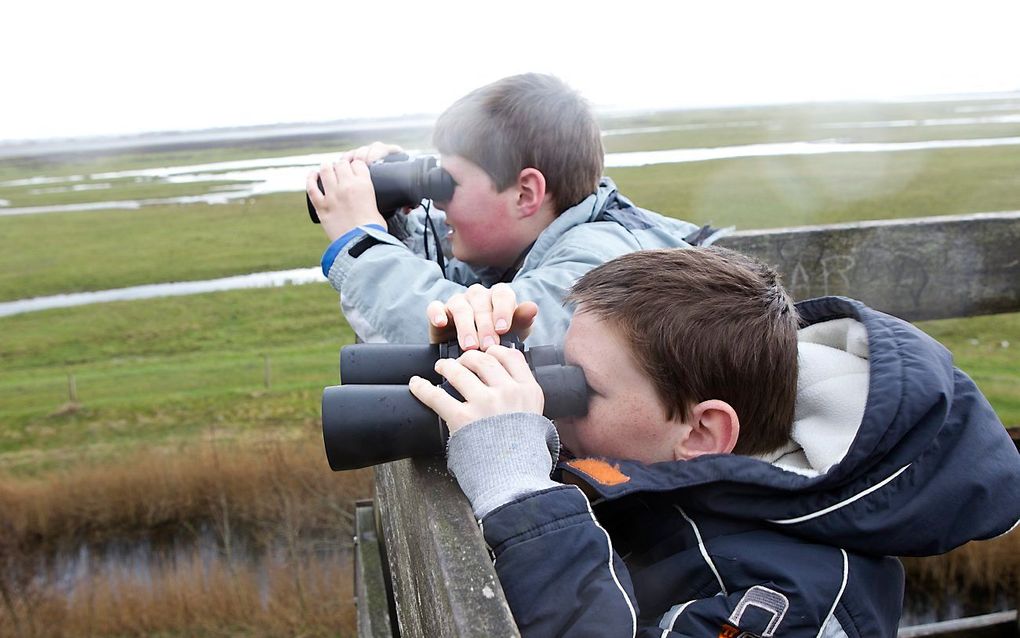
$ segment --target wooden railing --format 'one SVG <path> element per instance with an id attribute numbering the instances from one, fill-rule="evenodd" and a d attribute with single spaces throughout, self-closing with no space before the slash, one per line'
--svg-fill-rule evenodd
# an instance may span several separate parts
<path id="1" fill-rule="evenodd" d="M 911 321 L 1020 311 L 1020 212 L 1009 212 L 738 232 L 721 239 L 718 244 L 759 257 L 779 269 L 790 292 L 799 300 L 828 294 L 856 297 L 873 307 Z M 469 504 L 446 471 L 443 459 L 408 459 L 375 467 L 375 504 L 360 507 L 358 517 L 357 588 L 360 636 L 399 636 L 403 638 L 500 637 L 519 636 Z M 1016 635 L 1016 612 L 973 621 L 987 631 L 993 622 Z M 925 626 L 919 635 L 948 635 L 952 627 Z M 904 635 L 922 628 L 904 628 Z"/>

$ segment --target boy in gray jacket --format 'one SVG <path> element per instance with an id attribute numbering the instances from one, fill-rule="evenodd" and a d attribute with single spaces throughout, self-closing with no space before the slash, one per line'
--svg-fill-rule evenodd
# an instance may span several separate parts
<path id="1" fill-rule="evenodd" d="M 698 230 L 696 226 L 638 208 L 617 192 L 611 180 L 602 177 L 604 154 L 598 126 L 585 100 L 559 80 L 547 75 L 527 74 L 505 78 L 469 93 L 444 112 L 436 123 L 432 140 L 456 186 L 450 201 L 436 202 L 439 240 L 426 236 L 426 212 L 421 209 L 391 218 L 390 227 L 377 209 L 367 164 L 401 149 L 397 146 L 377 143 L 343 155 L 339 161 L 308 174 L 307 191 L 331 243 L 322 260 L 323 271 L 340 295 L 342 310 L 350 325 L 365 342 L 427 342 L 428 332 L 419 320 L 431 300 L 444 299 L 453 307 L 468 307 L 476 318 L 473 328 L 461 324 L 458 336 L 463 349 L 484 347 L 510 328 L 492 317 L 492 285 L 506 282 L 517 298 L 535 301 L 544 308 L 532 328 L 532 343 L 560 342 L 571 317 L 560 303 L 567 289 L 586 271 L 619 255 L 641 249 L 686 246 L 685 239 Z M 453 256 L 444 269 L 424 257 L 439 250 Z M 324 194 L 315 184 L 321 178 Z"/>

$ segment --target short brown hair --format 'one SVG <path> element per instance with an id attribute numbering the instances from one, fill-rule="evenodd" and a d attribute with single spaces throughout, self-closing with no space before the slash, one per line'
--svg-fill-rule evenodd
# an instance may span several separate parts
<path id="1" fill-rule="evenodd" d="M 515 183 L 521 170 L 531 167 L 539 170 L 546 179 L 546 187 L 558 214 L 581 201 L 596 190 L 603 171 L 604 154 L 599 127 L 586 101 L 563 82 L 553 76 L 531 73 L 504 78 L 477 89 L 456 101 L 438 118 L 433 133 L 433 144 L 440 153 L 460 156 L 483 168 L 500 192 Z"/>
<path id="2" fill-rule="evenodd" d="M 648 250 L 627 254 L 597 267 L 578 280 L 567 297 L 567 302 L 579 304 L 582 312 L 589 312 L 621 332 L 637 362 L 648 375 L 670 418 L 690 419 L 690 408 L 698 402 L 717 398 L 733 406 L 742 425 L 734 453 L 748 455 L 768 453 L 786 444 L 792 427 L 797 379 L 797 314 L 775 270 L 751 257 L 719 247 L 701 248 Z"/>

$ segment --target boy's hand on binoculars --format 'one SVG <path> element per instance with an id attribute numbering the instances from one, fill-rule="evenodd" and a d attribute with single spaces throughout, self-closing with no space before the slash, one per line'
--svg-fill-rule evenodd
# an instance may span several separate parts
<path id="1" fill-rule="evenodd" d="M 456 338 L 462 350 L 487 349 L 494 344 L 498 344 L 501 336 L 511 331 L 523 340 L 527 337 L 538 313 L 537 304 L 528 301 L 518 304 L 514 290 L 506 283 L 498 283 L 490 288 L 475 283 L 464 292 L 453 295 L 444 303 L 440 301 L 432 301 L 427 308 L 430 330 L 430 341 L 436 344 Z"/>
<path id="2" fill-rule="evenodd" d="M 542 414 L 544 407 L 544 395 L 521 351 L 496 345 L 483 352 L 477 350 L 466 352 L 457 359 L 439 359 L 434 367 L 465 400 L 460 402 L 443 389 L 420 377 L 412 377 L 409 383 L 410 392 L 446 422 L 451 435 L 468 424 L 487 417 L 518 412 Z"/>
<path id="3" fill-rule="evenodd" d="M 368 224 L 378 224 L 385 227 L 387 223 L 378 210 L 375 199 L 375 194 L 367 164 L 359 159 L 342 159 L 334 164 L 323 164 L 318 172 L 310 172 L 306 179 L 306 190 L 318 215 L 323 228 L 329 239 L 333 241 L 355 227 Z M 317 179 L 321 180 L 323 191 L 317 186 Z"/>
<path id="4" fill-rule="evenodd" d="M 360 147 L 342 154 L 341 158 L 347 161 L 351 161 L 358 159 L 368 164 L 372 163 L 394 153 L 402 153 L 403 149 L 399 145 L 382 143 L 377 141 L 369 145 Z"/>

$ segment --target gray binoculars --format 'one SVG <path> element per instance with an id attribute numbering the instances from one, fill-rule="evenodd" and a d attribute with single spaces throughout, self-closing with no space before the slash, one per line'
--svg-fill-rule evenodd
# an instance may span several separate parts
<path id="1" fill-rule="evenodd" d="M 433 345 L 357 344 L 342 347 L 340 355 L 341 385 L 325 387 L 322 397 L 322 426 L 326 454 L 330 467 L 335 471 L 360 468 L 409 457 L 443 455 L 449 434 L 445 424 L 438 415 L 415 398 L 407 387 L 411 376 L 417 375 L 437 384 L 444 381 L 433 369 L 438 358 L 456 358 L 462 353 L 456 341 Z M 550 419 L 587 414 L 588 388 L 582 369 L 564 364 L 562 347 L 540 346 L 525 349 L 515 337 L 503 337 L 502 345 L 521 349 L 545 396 L 544 415 Z M 445 381 L 441 386 L 454 397 L 461 398 Z"/>
<path id="2" fill-rule="evenodd" d="M 406 153 L 395 153 L 369 165 L 369 171 L 375 192 L 377 208 L 384 217 L 388 219 L 398 210 L 406 206 L 416 207 L 425 199 L 444 202 L 452 198 L 456 185 L 449 173 L 439 166 L 435 157 L 429 156 L 422 156 L 411 159 Z M 314 223 L 321 223 L 310 198 L 306 194 L 306 203 L 310 219 Z M 325 193 L 321 178 L 316 178 L 320 192 Z"/>

